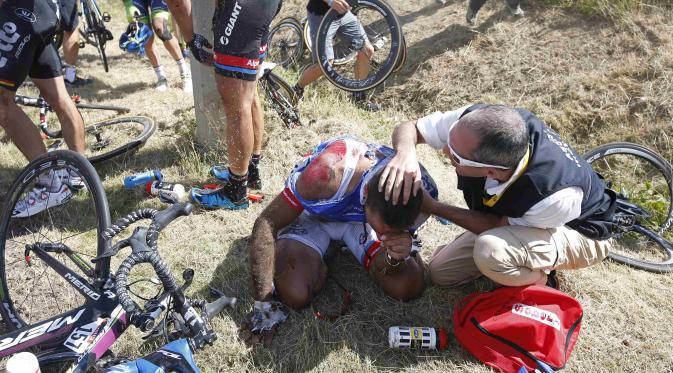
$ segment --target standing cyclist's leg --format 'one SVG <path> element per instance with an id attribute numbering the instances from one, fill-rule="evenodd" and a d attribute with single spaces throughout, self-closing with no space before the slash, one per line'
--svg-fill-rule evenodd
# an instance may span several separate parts
<path id="1" fill-rule="evenodd" d="M 83 79 L 77 76 L 77 72 L 76 67 L 78 59 L 79 49 L 79 18 L 78 13 L 77 0 L 60 0 L 61 22 L 61 28 L 63 31 L 63 40 L 62 44 L 63 54 L 63 59 L 65 63 L 64 79 L 66 83 L 75 86 L 85 85 L 91 83 L 91 79 Z"/>
<path id="2" fill-rule="evenodd" d="M 178 35 L 172 35 L 170 28 L 169 23 L 170 14 L 165 0 L 152 0 L 151 7 L 151 11 L 152 27 L 155 34 L 163 42 L 164 46 L 175 62 L 178 68 L 182 83 L 182 91 L 192 93 L 192 81 L 188 66 L 183 56 L 179 43 L 179 39 Z"/>
<path id="3" fill-rule="evenodd" d="M 0 124 L 9 138 L 25 157 L 30 161 L 47 152 L 47 150 L 41 138 L 39 129 L 35 125 L 18 105 L 14 103 L 15 91 L 5 88 L 0 87 Z"/>
<path id="4" fill-rule="evenodd" d="M 222 100 L 227 120 L 226 140 L 229 166 L 224 186 L 216 191 L 208 192 L 197 190 L 191 193 L 192 199 L 208 208 L 222 207 L 232 209 L 247 208 L 248 204 L 247 197 L 248 167 L 251 161 L 255 140 L 255 133 L 253 125 L 253 108 L 262 39 L 277 9 L 278 2 L 257 0 L 244 3 L 234 2 L 219 2 L 213 21 L 214 38 L 215 42 L 213 63 L 216 73 L 216 84 Z M 236 20 L 232 25 L 231 18 Z"/>
<path id="5" fill-rule="evenodd" d="M 308 12 L 308 16 L 307 20 L 313 47 L 311 55 L 314 64 L 304 70 L 298 80 L 295 86 L 295 91 L 300 98 L 303 94 L 304 88 L 315 81 L 323 75 L 322 70 L 319 65 L 318 56 L 316 47 L 317 31 L 321 23 L 324 16 L 318 15 Z M 333 40 L 340 26 L 340 21 L 336 20 L 331 25 L 326 38 L 327 42 L 326 47 L 326 53 L 328 61 L 332 62 L 334 58 L 333 45 L 332 47 Z"/>

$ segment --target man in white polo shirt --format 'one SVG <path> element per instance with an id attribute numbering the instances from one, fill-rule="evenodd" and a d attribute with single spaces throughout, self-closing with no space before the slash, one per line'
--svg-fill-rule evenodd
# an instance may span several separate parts
<path id="1" fill-rule="evenodd" d="M 448 155 L 458 175 L 458 188 L 462 190 L 468 209 L 456 207 L 426 198 L 432 205 L 428 210 L 451 221 L 467 230 L 450 244 L 438 248 L 429 264 L 430 279 L 437 285 L 452 286 L 462 284 L 484 275 L 497 283 L 508 286 L 554 283 L 553 271 L 557 269 L 578 269 L 600 262 L 607 256 L 615 196 L 588 164 L 551 129 L 529 111 L 498 105 L 478 104 L 443 113 L 437 112 L 416 121 L 398 126 L 393 135 L 393 145 L 397 153 L 382 174 L 380 186 L 395 203 L 405 203 L 411 193 L 418 193 L 420 185 L 419 169 L 415 148 L 416 144 L 426 143 Z"/>

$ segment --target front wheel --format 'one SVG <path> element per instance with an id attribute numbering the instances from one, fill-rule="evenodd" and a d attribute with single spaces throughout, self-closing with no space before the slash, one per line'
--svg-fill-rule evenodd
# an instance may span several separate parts
<path id="1" fill-rule="evenodd" d="M 272 61 L 286 68 L 300 60 L 303 54 L 304 43 L 302 39 L 303 36 L 300 24 L 296 19 L 290 17 L 280 21 L 269 33 L 268 42 L 268 51 L 269 55 L 268 60 Z"/>
<path id="2" fill-rule="evenodd" d="M 618 142 L 600 146 L 587 152 L 584 157 L 591 165 L 593 169 L 605 179 L 607 186 L 616 192 L 623 199 L 647 212 L 638 215 L 638 221 L 633 230 L 617 236 L 613 241 L 613 246 L 608 258 L 617 262 L 641 269 L 654 272 L 673 272 L 673 252 L 669 242 L 673 237 L 668 230 L 673 222 L 673 171 L 670 164 L 654 151 L 640 145 L 626 142 Z"/>
<path id="3" fill-rule="evenodd" d="M 85 128 L 86 143 L 87 149 L 86 154 L 89 160 L 93 165 L 124 154 L 138 149 L 143 145 L 155 131 L 155 124 L 150 118 L 144 117 L 124 117 L 108 120 L 90 125 Z"/>
<path id="4" fill-rule="evenodd" d="M 81 287 L 85 285 L 91 290 L 96 279 L 108 277 L 109 271 L 109 260 L 101 261 L 92 268 L 90 259 L 103 253 L 109 244 L 101 234 L 110 224 L 110 215 L 104 190 L 95 169 L 82 155 L 68 150 L 57 150 L 43 155 L 28 164 L 11 185 L 0 212 L 0 291 L 0 313 L 7 326 L 13 330 L 68 312 L 92 300 L 91 295 L 82 292 Z"/>

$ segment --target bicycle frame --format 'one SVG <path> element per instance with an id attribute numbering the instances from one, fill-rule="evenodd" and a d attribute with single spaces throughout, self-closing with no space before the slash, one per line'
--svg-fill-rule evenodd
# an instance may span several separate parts
<path id="1" fill-rule="evenodd" d="M 98 284 L 92 284 L 51 256 L 48 251 L 40 247 L 34 247 L 30 250 L 45 263 L 70 283 L 70 285 L 87 299 L 86 304 L 78 308 L 33 325 L 23 327 L 0 337 L 0 358 L 37 346 L 49 346 L 49 350 L 37 357 L 41 364 L 53 363 L 65 359 L 76 359 L 76 363 L 81 367 L 86 367 L 90 357 L 97 361 L 109 349 L 129 325 L 123 307 L 116 301 L 117 297 L 110 279 L 105 280 L 97 279 Z M 81 270 L 94 274 L 99 272 L 93 269 L 67 247 L 49 248 L 63 251 Z M 18 327 L 22 325 L 16 317 L 10 317 L 9 321 Z M 3 303 L 4 308 L 10 308 Z"/>

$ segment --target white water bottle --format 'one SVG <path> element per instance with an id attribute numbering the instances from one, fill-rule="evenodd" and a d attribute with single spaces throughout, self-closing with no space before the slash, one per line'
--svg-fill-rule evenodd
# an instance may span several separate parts
<path id="1" fill-rule="evenodd" d="M 40 373 L 40 369 L 39 364 L 37 357 L 33 354 L 29 352 L 21 352 L 14 355 L 7 361 L 6 368 L 6 372 L 11 373 Z"/>
<path id="2" fill-rule="evenodd" d="M 448 345 L 448 332 L 444 329 L 438 329 L 427 327 L 415 327 L 393 326 L 389 328 L 389 346 L 392 348 L 409 348 L 432 349 L 445 349 Z"/>
<path id="3" fill-rule="evenodd" d="M 158 196 L 161 201 L 167 203 L 177 203 L 182 202 L 186 200 L 186 191 L 183 185 L 175 183 L 169 183 L 157 180 L 146 184 L 146 191 L 150 194 L 154 196 Z"/>

